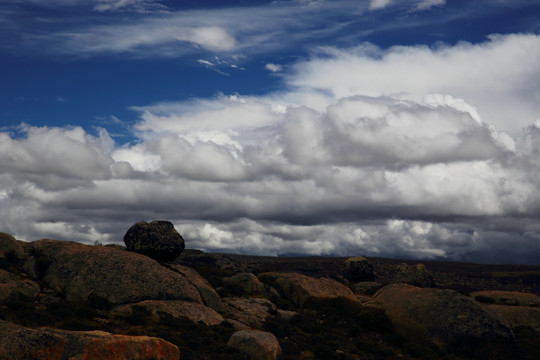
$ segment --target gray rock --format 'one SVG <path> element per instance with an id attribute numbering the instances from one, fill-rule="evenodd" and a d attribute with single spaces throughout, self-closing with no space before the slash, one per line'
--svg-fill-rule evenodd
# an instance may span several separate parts
<path id="1" fill-rule="evenodd" d="M 4 321 L 0 320 L 0 359 L 5 360 L 18 360 L 22 359 L 29 360 L 41 360 L 45 359 L 52 360 L 61 360 L 66 344 L 66 340 L 56 334 L 50 334 L 40 331 L 27 328 Z"/>
<path id="2" fill-rule="evenodd" d="M 277 309 L 275 305 L 267 299 L 259 298 L 236 298 L 232 297 L 223 299 L 224 305 L 224 315 L 228 318 L 234 319 L 252 327 L 260 327 L 266 319 L 276 313 Z"/>
<path id="3" fill-rule="evenodd" d="M 185 243 L 183 238 L 175 229 L 172 222 L 155 220 L 150 223 L 143 221 L 135 223 L 127 232 L 124 237 L 124 243 L 126 244 L 127 250 L 139 253 L 150 257 L 160 261 L 169 261 L 173 260 L 181 254 L 185 247 Z"/>
<path id="4" fill-rule="evenodd" d="M 263 283 L 253 274 L 244 272 L 235 275 L 224 279 L 223 282 L 224 287 L 232 294 L 236 296 L 246 296 L 261 295 L 265 294 L 265 287 Z"/>

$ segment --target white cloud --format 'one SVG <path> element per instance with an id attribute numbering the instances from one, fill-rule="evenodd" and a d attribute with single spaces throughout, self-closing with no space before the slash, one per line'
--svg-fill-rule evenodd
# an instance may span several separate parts
<path id="1" fill-rule="evenodd" d="M 441 6 L 446 4 L 446 0 L 420 0 L 416 5 L 415 9 L 418 10 L 427 10 L 433 7 L 437 6 Z"/>
<path id="2" fill-rule="evenodd" d="M 392 4 L 392 0 L 370 0 L 370 2 L 369 6 L 370 10 L 377 10 L 385 8 Z"/>
<path id="3" fill-rule="evenodd" d="M 47 236 L 80 241 L 119 241 L 132 223 L 142 219 L 171 219 L 186 239 L 188 247 L 263 254 L 295 253 L 443 258 L 458 260 L 535 262 L 538 258 L 540 195 L 537 178 L 540 173 L 540 127 L 537 123 L 538 105 L 528 91 L 538 90 L 538 64 L 523 55 L 525 50 L 531 57 L 539 51 L 538 37 L 530 35 L 499 36 L 479 45 L 463 44 L 436 48 L 402 47 L 384 51 L 367 45 L 351 50 L 328 49 L 324 55 L 298 64 L 288 76 L 287 84 L 291 90 L 258 97 L 235 95 L 134 107 L 141 117 L 133 127 L 139 142 L 117 146 L 104 128 L 92 136 L 81 128 L 25 127 L 21 137 L 0 132 L 0 228 L 26 240 Z M 509 124 L 502 115 L 517 114 Z M 526 130 L 517 133 L 513 121 Z"/>
<path id="4" fill-rule="evenodd" d="M 94 6 L 94 10 L 99 12 L 103 12 L 121 10 L 130 10 L 144 13 L 167 9 L 166 5 L 160 4 L 160 0 L 96 0 L 96 5 Z"/>
<path id="5" fill-rule="evenodd" d="M 467 103 L 487 122 L 494 125 L 497 129 L 517 135 L 540 115 L 540 104 L 536 94 L 540 93 L 540 63 L 534 60 L 540 57 L 540 35 L 493 35 L 486 42 L 477 44 L 459 43 L 454 46 L 441 45 L 431 48 L 424 46 L 400 46 L 382 50 L 370 44 L 364 44 L 353 49 L 344 50 L 333 48 L 325 48 L 321 57 L 315 56 L 311 59 L 297 64 L 295 70 L 289 78 L 288 83 L 292 87 L 331 92 L 336 99 L 353 95 L 388 96 L 414 100 L 420 102 L 426 94 L 448 94 L 455 98 L 466 99 Z"/>
<path id="6" fill-rule="evenodd" d="M 204 48 L 213 51 L 229 51 L 235 49 L 236 41 L 233 36 L 224 29 L 218 26 L 211 26 L 209 27 L 200 27 L 193 29 L 187 37 L 181 35 L 177 38 L 180 40 L 186 40 L 199 45 Z"/>
<path id="7" fill-rule="evenodd" d="M 279 72 L 283 70 L 282 66 L 278 64 L 268 63 L 265 66 L 266 69 L 272 72 Z"/>

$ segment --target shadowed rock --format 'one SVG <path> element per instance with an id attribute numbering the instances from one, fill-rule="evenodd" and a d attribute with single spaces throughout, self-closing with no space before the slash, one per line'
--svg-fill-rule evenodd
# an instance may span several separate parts
<path id="1" fill-rule="evenodd" d="M 250 273 L 240 273 L 233 276 L 225 278 L 223 282 L 224 287 L 231 293 L 238 296 L 246 296 L 261 295 L 265 294 L 265 286 L 254 274 Z"/>
<path id="2" fill-rule="evenodd" d="M 6 265 L 10 262 L 14 262 L 23 259 L 25 256 L 25 252 L 22 246 L 14 237 L 9 234 L 4 233 L 0 232 L 0 268 Z"/>
<path id="3" fill-rule="evenodd" d="M 374 279 L 374 273 L 373 266 L 366 258 L 362 257 L 354 257 L 347 259 L 344 263 L 342 272 L 344 277 L 351 282 L 370 281 Z"/>
<path id="4" fill-rule="evenodd" d="M 187 280 L 185 276 L 163 266 L 151 258 L 138 254 L 113 248 L 100 246 L 90 246 L 77 243 L 53 240 L 40 240 L 33 243 L 33 250 L 39 272 L 45 284 L 64 296 L 66 300 L 70 302 L 87 303 L 97 307 L 135 302 L 152 299 L 157 300 L 185 300 L 202 303 L 198 290 Z"/>
<path id="5" fill-rule="evenodd" d="M 127 250 L 139 253 L 150 257 L 160 261 L 169 261 L 173 260 L 181 254 L 185 247 L 185 243 L 183 238 L 175 229 L 172 222 L 155 220 L 150 223 L 143 221 L 135 223 L 127 232 L 124 237 L 124 243 L 126 244 Z"/>
<path id="6" fill-rule="evenodd" d="M 22 359 L 29 360 L 41 360 L 45 359 L 52 360 L 61 360 L 66 344 L 66 340 L 60 336 L 37 330 L 27 328 L 4 321 L 0 320 L 0 359 L 5 360 L 18 360 Z"/>
<path id="7" fill-rule="evenodd" d="M 495 314 L 485 309 L 477 302 L 452 290 L 442 289 L 424 289 L 404 284 L 391 284 L 378 291 L 372 299 L 364 303 L 367 306 L 382 308 L 399 333 L 410 340 L 426 344 L 432 344 L 445 351 L 455 352 L 476 358 L 503 359 L 515 358 L 517 354 L 517 349 L 512 331 L 502 319 Z"/>
<path id="8" fill-rule="evenodd" d="M 257 298 L 224 298 L 224 315 L 229 318 L 242 322 L 242 323 L 251 327 L 260 327 L 266 319 L 276 313 L 277 309 L 275 305 L 267 299 Z"/>
<path id="9" fill-rule="evenodd" d="M 228 342 L 228 346 L 232 347 L 248 355 L 251 360 L 277 360 L 282 351 L 280 346 L 276 338 L 272 333 L 255 330 L 241 330 L 234 333 Z"/>
<path id="10" fill-rule="evenodd" d="M 209 307 L 218 312 L 222 312 L 223 308 L 222 302 L 220 297 L 209 282 L 205 279 L 195 270 L 189 267 L 181 265 L 169 265 L 173 270 L 185 276 L 185 277 L 190 283 L 196 287 L 205 305 Z"/>
<path id="11" fill-rule="evenodd" d="M 432 273 L 422 264 L 412 265 L 410 266 L 404 263 L 398 266 L 396 270 L 392 279 L 392 283 L 400 283 L 412 285 L 414 286 L 428 288 L 435 287 L 435 282 Z"/>
<path id="12" fill-rule="evenodd" d="M 347 287 L 333 279 L 325 278 L 313 278 L 305 275 L 294 273 L 261 273 L 258 278 L 263 282 L 269 284 L 276 288 L 283 296 L 293 302 L 296 306 L 301 307 L 305 305 L 307 301 L 318 301 L 338 298 L 342 297 L 356 300 L 352 291 Z"/>
<path id="13" fill-rule="evenodd" d="M 217 325 L 223 322 L 223 317 L 218 313 L 212 309 L 204 305 L 191 302 L 176 300 L 148 300 L 137 303 L 125 305 L 118 307 L 113 312 L 117 315 L 127 318 L 139 315 L 147 315 L 152 321 L 157 322 L 165 320 L 176 320 L 185 318 L 195 323 L 200 323 L 209 326 Z"/>
<path id="14" fill-rule="evenodd" d="M 0 270 L 0 304 L 13 300 L 34 300 L 40 292 L 40 288 L 38 284 L 31 280 L 27 279 L 22 279 L 18 276 L 1 269 Z"/>

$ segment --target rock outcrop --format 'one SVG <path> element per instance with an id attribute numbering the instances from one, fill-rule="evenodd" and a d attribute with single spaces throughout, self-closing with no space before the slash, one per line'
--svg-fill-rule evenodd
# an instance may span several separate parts
<path id="1" fill-rule="evenodd" d="M 223 283 L 224 287 L 232 294 L 238 296 L 260 296 L 265 294 L 265 286 L 255 275 L 251 273 L 247 273 L 243 272 L 230 277 L 224 278 Z"/>
<path id="2" fill-rule="evenodd" d="M 305 275 L 294 273 L 261 273 L 258 278 L 263 282 L 270 285 L 277 289 L 280 294 L 291 301 L 298 307 L 302 307 L 308 302 L 315 302 L 339 298 L 341 297 L 356 300 L 355 296 L 349 288 L 335 280 L 327 278 L 313 278 Z"/>
<path id="3" fill-rule="evenodd" d="M 17 261 L 25 257 L 25 252 L 23 248 L 19 242 L 12 236 L 8 234 L 0 232 L 0 268 L 6 265 L 10 262 Z"/>
<path id="4" fill-rule="evenodd" d="M 378 291 L 373 298 L 363 304 L 383 309 L 390 320 L 400 334 L 413 341 L 435 346 L 444 351 L 455 352 L 476 358 L 502 359 L 515 358 L 517 354 L 517 348 L 513 334 L 506 322 L 491 312 L 486 310 L 477 302 L 452 290 L 421 288 L 405 284 L 391 284 Z"/>
<path id="5" fill-rule="evenodd" d="M 224 315 L 229 318 L 233 319 L 251 327 L 261 327 L 265 320 L 277 312 L 277 308 L 273 303 L 266 299 L 260 298 L 225 298 L 223 299 L 225 306 L 224 311 Z"/>
<path id="6" fill-rule="evenodd" d="M 375 278 L 373 265 L 364 257 L 352 257 L 347 259 L 344 263 L 342 272 L 344 277 L 351 282 L 371 281 Z"/>
<path id="7" fill-rule="evenodd" d="M 27 300 L 32 300 L 36 298 L 40 292 L 40 286 L 35 282 L 28 279 L 21 279 L 21 277 L 4 270 L 0 269 L 0 304 L 10 301 Z"/>
<path id="8" fill-rule="evenodd" d="M 184 300 L 203 303 L 198 290 L 182 275 L 163 266 L 151 258 L 135 253 L 107 247 L 83 245 L 78 243 L 53 240 L 40 240 L 32 243 L 38 272 L 44 283 L 62 295 L 69 302 L 86 303 L 96 306 L 109 306 L 148 300 Z"/>
<path id="9" fill-rule="evenodd" d="M 18 360 L 22 359 L 29 360 L 41 360 L 45 359 L 52 360 L 61 360 L 66 346 L 66 340 L 60 336 L 36 330 L 31 329 L 0 320 L 0 359 L 5 360 Z"/>
<path id="10" fill-rule="evenodd" d="M 234 333 L 229 340 L 228 345 L 248 355 L 251 360 L 277 360 L 282 351 L 278 341 L 272 333 L 255 330 L 241 330 Z"/>
<path id="11" fill-rule="evenodd" d="M 155 322 L 160 322 L 172 320 L 188 319 L 193 322 L 209 326 L 217 325 L 223 322 L 223 317 L 218 313 L 212 309 L 204 305 L 196 303 L 178 300 L 147 300 L 141 302 L 119 306 L 115 308 L 113 313 L 124 318 L 132 318 L 136 316 L 143 318 L 138 320 L 151 320 Z"/>
<path id="12" fill-rule="evenodd" d="M 397 267 L 392 279 L 392 283 L 402 283 L 425 288 L 430 288 L 435 287 L 435 283 L 433 275 L 423 264 L 409 265 L 403 263 Z"/>
<path id="13" fill-rule="evenodd" d="M 183 238 L 175 229 L 172 223 L 168 221 L 163 221 L 155 220 L 149 223 L 142 221 L 135 223 L 126 233 L 124 237 L 124 243 L 126 244 L 127 250 L 139 253 L 150 257 L 160 261 L 169 261 L 173 260 L 181 254 L 185 247 L 185 243 Z"/>
<path id="14" fill-rule="evenodd" d="M 183 275 L 192 285 L 196 287 L 205 305 L 209 307 L 218 312 L 221 312 L 223 309 L 223 305 L 220 297 L 210 283 L 205 279 L 195 270 L 189 267 L 181 265 L 170 265 L 170 268 L 179 273 Z"/>

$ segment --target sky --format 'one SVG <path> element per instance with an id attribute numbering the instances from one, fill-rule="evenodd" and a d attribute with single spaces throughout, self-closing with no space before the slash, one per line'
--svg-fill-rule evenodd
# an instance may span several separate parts
<path id="1" fill-rule="evenodd" d="M 209 251 L 269 255 L 354 255 L 493 263 L 540 264 L 540 0 L 252 0 L 188 1 L 132 0 L 0 0 L 0 230 L 26 241 L 49 238 L 87 243 L 120 243 L 133 222 L 158 219 L 171 221 L 186 240 L 186 247 Z"/>

